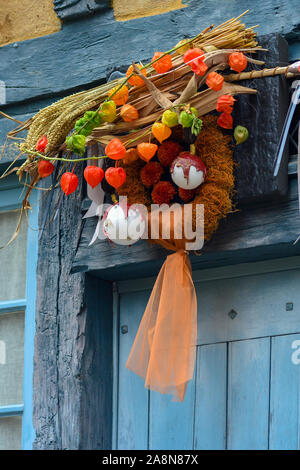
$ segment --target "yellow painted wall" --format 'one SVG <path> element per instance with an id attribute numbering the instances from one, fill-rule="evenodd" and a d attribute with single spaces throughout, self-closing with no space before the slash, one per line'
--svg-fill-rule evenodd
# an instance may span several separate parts
<path id="1" fill-rule="evenodd" d="M 53 9 L 53 0 L 0 0 L 0 45 L 46 35 L 60 30 L 61 24 L 59 19 Z"/>
<path id="2" fill-rule="evenodd" d="M 112 3 L 115 17 L 117 21 L 123 21 L 143 17 L 156 15 L 164 13 L 173 10 L 179 9 L 185 7 L 184 0 L 113 0 Z"/>

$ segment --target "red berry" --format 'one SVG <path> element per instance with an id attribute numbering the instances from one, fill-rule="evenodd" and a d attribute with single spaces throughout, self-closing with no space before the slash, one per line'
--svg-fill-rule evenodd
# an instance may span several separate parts
<path id="1" fill-rule="evenodd" d="M 67 172 L 63 174 L 61 178 L 61 187 L 63 191 L 66 195 L 68 195 L 74 192 L 76 189 L 78 185 L 78 177 L 74 174 L 70 172 Z"/>
<path id="2" fill-rule="evenodd" d="M 87 183 L 93 188 L 97 186 L 102 180 L 104 176 L 104 171 L 102 168 L 95 166 L 90 165 L 85 168 L 84 173 L 84 177 Z"/>
<path id="3" fill-rule="evenodd" d="M 50 161 L 44 160 L 40 160 L 38 163 L 38 172 L 40 177 L 43 178 L 47 177 L 53 173 L 55 167 L 54 166 Z"/>
<path id="4" fill-rule="evenodd" d="M 125 183 L 126 179 L 126 174 L 125 170 L 121 167 L 116 168 L 114 167 L 110 167 L 106 170 L 105 175 L 105 177 L 107 181 L 110 185 L 116 189 L 123 185 Z"/>
<path id="5" fill-rule="evenodd" d="M 39 153 L 40 152 L 44 153 L 48 143 L 47 137 L 46 136 L 42 136 L 38 141 L 36 145 L 36 149 Z"/>

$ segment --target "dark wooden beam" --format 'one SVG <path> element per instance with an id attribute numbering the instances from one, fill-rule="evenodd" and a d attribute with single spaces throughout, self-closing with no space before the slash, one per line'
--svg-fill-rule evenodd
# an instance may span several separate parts
<path id="1" fill-rule="evenodd" d="M 89 16 L 101 12 L 110 8 L 110 0 L 54 0 L 54 9 L 61 20 L 68 21 L 80 18 L 84 16 Z"/>
<path id="2" fill-rule="evenodd" d="M 102 14 L 96 15 L 63 25 L 62 30 L 51 35 L 8 45 L 0 48 L 1 76 L 6 85 L 7 105 L 44 96 L 53 96 L 68 90 L 80 89 L 84 84 L 95 84 L 105 79 L 112 70 L 128 66 L 134 59 L 143 60 L 152 57 L 155 50 L 167 50 L 185 36 L 193 36 L 212 23 L 216 24 L 239 14 L 250 6 L 248 0 L 241 0 L 237 6 L 236 2 L 220 2 L 217 9 L 214 0 L 200 1 L 194 0 L 185 8 L 160 15 L 123 22 L 116 22 L 112 10 L 107 10 Z M 275 6 L 271 0 L 256 3 L 254 9 L 243 19 L 248 26 L 259 24 L 260 35 L 278 32 L 284 35 L 294 32 L 293 39 L 300 37 L 299 29 L 300 19 L 298 0 L 286 0 Z"/>
<path id="3" fill-rule="evenodd" d="M 237 102 L 234 108 L 234 125 L 244 125 L 249 131 L 249 137 L 246 142 L 235 147 L 234 157 L 237 164 L 235 173 L 237 197 L 239 203 L 245 203 L 282 197 L 286 194 L 288 182 L 288 143 L 286 146 L 278 176 L 273 179 L 273 166 L 278 144 L 289 104 L 289 85 L 284 76 L 278 76 L 270 79 L 261 79 L 245 81 L 240 84 L 248 87 L 257 89 L 257 95 L 241 95 L 237 97 Z M 267 51 L 259 54 L 259 58 L 272 66 L 279 64 L 286 64 L 288 60 L 288 43 L 278 34 L 271 34 L 259 37 L 259 42 Z M 254 66 L 250 64 L 249 68 Z"/>
<path id="4" fill-rule="evenodd" d="M 81 215 L 81 187 L 77 194 L 63 200 L 57 218 L 51 223 L 47 223 L 39 242 L 39 254 L 37 270 L 37 294 L 34 372 L 34 425 L 36 432 L 35 449 L 108 449 L 111 445 L 112 392 L 112 337 L 108 334 L 112 329 L 112 294 L 111 283 L 99 283 L 81 273 L 69 275 L 79 239 L 81 228 L 79 222 Z M 48 208 L 49 196 L 41 199 L 40 224 L 44 222 L 45 212 Z M 49 208 L 48 218 L 53 212 L 61 190 L 56 190 Z M 78 171 L 83 171 L 79 166 Z"/>

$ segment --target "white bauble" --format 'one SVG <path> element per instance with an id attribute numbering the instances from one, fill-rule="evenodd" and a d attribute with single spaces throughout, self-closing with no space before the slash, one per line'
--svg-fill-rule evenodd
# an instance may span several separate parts
<path id="1" fill-rule="evenodd" d="M 193 155 L 188 152 L 183 152 L 174 160 L 171 166 L 171 176 L 174 183 L 179 187 L 183 189 L 190 190 L 194 189 L 201 185 L 205 180 L 207 171 L 205 166 L 201 159 L 195 155 Z"/>
<path id="2" fill-rule="evenodd" d="M 106 212 L 103 218 L 103 230 L 106 237 L 116 244 L 129 246 L 137 242 L 142 236 L 145 231 L 146 225 L 145 219 L 141 211 L 133 206 L 122 207 L 119 204 L 115 204 Z"/>

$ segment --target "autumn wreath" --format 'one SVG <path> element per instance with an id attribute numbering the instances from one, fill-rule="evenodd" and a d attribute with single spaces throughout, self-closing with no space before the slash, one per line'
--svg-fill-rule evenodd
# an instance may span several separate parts
<path id="1" fill-rule="evenodd" d="M 232 136 L 221 129 L 217 122 L 217 115 L 207 115 L 203 118 L 203 127 L 195 142 L 196 155 L 200 157 L 207 169 L 207 174 L 204 183 L 195 190 L 188 190 L 174 187 L 170 181 L 169 170 L 173 162 L 187 146 L 184 139 L 184 135 L 180 126 L 176 126 L 173 130 L 170 139 L 166 140 L 158 147 L 157 156 L 148 163 L 144 163 L 140 158 L 123 165 L 127 176 L 126 182 L 117 190 L 118 194 L 127 197 L 129 204 L 143 204 L 148 207 L 153 203 L 158 204 L 176 202 L 183 203 L 204 204 L 204 240 L 209 240 L 218 227 L 220 220 L 226 217 L 232 210 L 232 200 L 234 192 L 234 165 L 232 143 Z M 193 227 L 195 231 L 195 222 Z"/>
<path id="2" fill-rule="evenodd" d="M 86 216 L 98 216 L 98 225 L 103 222 L 103 232 L 111 240 L 109 229 L 137 216 L 134 204 L 142 204 L 149 209 L 152 204 L 192 204 L 192 222 L 195 231 L 198 204 L 204 206 L 204 240 L 209 240 L 217 229 L 220 221 L 233 210 L 234 180 L 233 144 L 240 145 L 248 138 L 248 131 L 241 123 L 233 130 L 232 112 L 237 96 L 242 93 L 255 94 L 257 90 L 234 84 L 239 80 L 265 77 L 283 74 L 287 77 L 299 75 L 299 63 L 284 67 L 246 71 L 247 65 L 264 65 L 251 54 L 259 51 L 254 28 L 246 28 L 237 17 L 231 19 L 216 27 L 210 26 L 193 38 L 185 39 L 167 52 L 155 52 L 151 62 L 130 65 L 125 76 L 92 89 L 70 95 L 41 110 L 33 117 L 8 134 L 8 139 L 15 139 L 18 133 L 28 129 L 27 137 L 16 144 L 20 152 L 3 176 L 15 171 L 21 180 L 24 174 L 30 177 L 30 183 L 26 182 L 26 189 L 15 239 L 23 212 L 30 208 L 29 196 L 40 180 L 53 175 L 48 190 L 53 195 L 53 189 L 59 186 L 66 196 L 74 194 L 78 186 L 78 176 L 75 169 L 78 162 L 88 162 L 83 174 L 92 203 Z M 173 255 L 168 255 L 157 278 L 128 360 L 127 367 L 144 378 L 146 387 L 165 393 L 172 393 L 176 399 L 183 400 L 187 384 L 193 375 L 197 340 L 197 301 L 184 239 L 176 240 L 172 236 L 167 241 L 161 237 L 153 241 L 175 251 Z M 102 216 L 100 208 L 105 193 L 116 203 Z M 141 237 L 134 239 L 126 233 L 125 241 L 117 235 L 112 240 L 117 243 L 131 245 Z M 130 206 L 121 207 L 119 196 L 126 196 Z M 100 144 L 104 154 L 94 154 L 92 148 Z M 25 155 L 26 161 L 17 166 L 21 155 Z M 92 243 L 97 239 L 97 228 Z"/>

